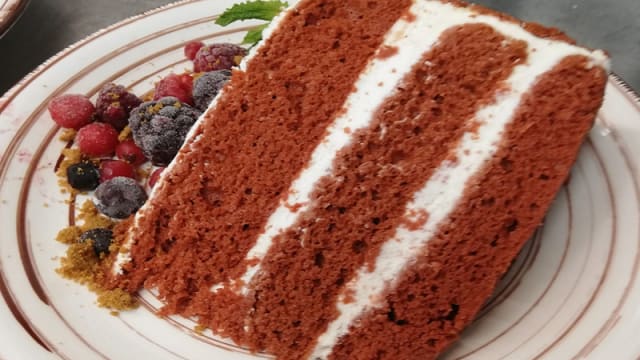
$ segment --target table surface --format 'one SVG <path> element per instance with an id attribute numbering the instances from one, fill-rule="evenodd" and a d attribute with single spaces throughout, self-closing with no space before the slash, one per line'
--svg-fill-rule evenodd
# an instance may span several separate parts
<path id="1" fill-rule="evenodd" d="M 22 16 L 9 32 L 0 38 L 0 92 L 1 95 L 24 76 L 50 57 L 69 45 L 106 26 L 128 17 L 171 2 L 167 0 L 32 0 Z M 612 56 L 612 69 L 634 88 L 640 91 L 640 0 L 478 0 L 474 2 L 514 15 L 522 19 L 538 22 L 563 29 L 580 43 L 589 47 L 606 49 Z"/>

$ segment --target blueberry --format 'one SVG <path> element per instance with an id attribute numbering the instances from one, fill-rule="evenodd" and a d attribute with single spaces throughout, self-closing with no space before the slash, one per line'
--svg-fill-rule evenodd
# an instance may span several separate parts
<path id="1" fill-rule="evenodd" d="M 222 88 L 230 78 L 232 74 L 230 70 L 220 70 L 218 71 L 213 71 L 205 73 L 194 82 L 193 93 L 194 103 L 197 108 L 202 111 L 206 110 L 213 99 L 215 98 Z"/>
<path id="2" fill-rule="evenodd" d="M 71 187 L 78 190 L 85 191 L 94 190 L 99 184 L 99 172 L 96 166 L 90 162 L 80 162 L 69 166 L 66 171 L 67 175 L 67 180 Z"/>
<path id="3" fill-rule="evenodd" d="M 89 230 L 81 234 L 80 238 L 80 242 L 84 242 L 92 239 L 92 245 L 95 252 L 98 257 L 101 253 L 108 254 L 109 252 L 109 248 L 112 242 L 113 238 L 113 234 L 111 230 L 104 228 L 98 228 Z"/>
<path id="4" fill-rule="evenodd" d="M 171 162 L 184 142 L 187 134 L 200 115 L 200 111 L 184 103 L 173 97 L 167 97 L 154 101 L 145 102 L 132 111 L 129 121 L 135 142 L 143 151 L 145 155 L 155 166 L 166 166 Z"/>
<path id="5" fill-rule="evenodd" d="M 125 177 L 115 177 L 101 184 L 97 189 L 95 193 L 98 202 L 96 205 L 100 212 L 110 217 L 118 219 L 124 219 L 134 213 L 144 204 L 147 199 L 147 195 L 144 189 L 133 179 Z"/>

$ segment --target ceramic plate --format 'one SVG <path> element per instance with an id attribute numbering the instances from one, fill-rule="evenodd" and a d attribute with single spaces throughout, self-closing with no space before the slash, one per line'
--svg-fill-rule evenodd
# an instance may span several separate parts
<path id="1" fill-rule="evenodd" d="M 95 305 L 94 296 L 84 288 L 59 277 L 54 271 L 66 247 L 54 241 L 57 231 L 68 224 L 70 207 L 58 188 L 54 168 L 64 144 L 57 139 L 59 132 L 46 111 L 47 102 L 61 93 L 83 93 L 93 97 L 104 83 L 112 81 L 131 87 L 137 95 L 148 91 L 159 78 L 172 71 L 180 72 L 189 66 L 182 53 L 183 44 L 194 39 L 209 42 L 240 42 L 251 22 L 220 29 L 213 22 L 232 0 L 211 0 L 177 3 L 119 23 L 84 40 L 46 62 L 0 100 L 0 318 L 0 358 L 9 359 L 253 359 L 267 356 L 251 354 L 226 340 L 194 332 L 195 322 L 179 317 L 162 318 L 155 315 L 160 304 L 152 292 L 141 293 L 142 308 L 115 316 Z M 561 190 L 545 222 L 526 247 L 476 321 L 446 355 L 444 359 L 636 359 L 640 354 L 640 281 L 638 277 L 640 262 L 640 100 L 614 75 L 608 83 L 605 104 L 565 187 Z"/>
<path id="2" fill-rule="evenodd" d="M 24 9 L 25 9 L 28 2 L 28 0 L 0 0 L 0 36 L 2 36 L 13 24 L 19 17 Z"/>

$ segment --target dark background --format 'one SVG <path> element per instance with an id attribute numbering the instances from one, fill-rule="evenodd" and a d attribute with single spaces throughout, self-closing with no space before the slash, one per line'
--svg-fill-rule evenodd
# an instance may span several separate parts
<path id="1" fill-rule="evenodd" d="M 0 95 L 14 84 L 48 58 L 71 44 L 104 27 L 128 17 L 171 2 L 167 0 L 32 0 L 19 21 L 0 40 Z M 476 2 L 511 14 L 519 18 L 561 28 L 585 46 L 606 49 L 612 55 L 612 69 L 634 88 L 640 91 L 640 0 L 477 0 Z"/>

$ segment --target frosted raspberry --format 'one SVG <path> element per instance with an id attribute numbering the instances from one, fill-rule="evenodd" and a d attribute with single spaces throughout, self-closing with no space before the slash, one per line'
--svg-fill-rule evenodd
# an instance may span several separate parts
<path id="1" fill-rule="evenodd" d="M 129 115 L 132 109 L 140 105 L 142 101 L 135 95 L 127 91 L 124 86 L 108 83 L 99 92 L 96 104 L 98 118 L 106 123 L 108 123 L 118 130 L 122 130 L 127 124 Z"/>
<path id="2" fill-rule="evenodd" d="M 96 157 L 105 156 L 109 156 L 113 154 L 118 143 L 118 133 L 111 125 L 103 123 L 92 123 L 81 128 L 76 135 L 76 140 L 81 152 L 86 155 Z"/>
<path id="3" fill-rule="evenodd" d="M 48 108 L 50 115 L 55 122 L 62 127 L 66 128 L 79 129 L 92 121 L 96 110 L 90 99 L 83 95 L 73 94 L 65 94 L 57 97 L 50 101 Z"/>
<path id="4" fill-rule="evenodd" d="M 194 72 L 206 72 L 225 69 L 229 70 L 233 67 L 238 65 L 243 57 L 247 55 L 247 50 L 240 46 L 228 43 L 221 43 L 205 46 L 199 49 L 193 61 L 194 63 Z"/>
<path id="5" fill-rule="evenodd" d="M 185 45 L 184 50 L 185 57 L 189 59 L 190 60 L 194 60 L 195 57 L 198 51 L 201 48 L 206 45 L 202 42 L 198 41 L 192 41 Z"/>
<path id="6" fill-rule="evenodd" d="M 186 104 L 193 104 L 192 92 L 193 84 L 193 78 L 187 74 L 179 75 L 175 74 L 171 74 L 159 81 L 156 86 L 154 94 L 154 100 L 158 100 L 165 97 L 174 97 Z"/>

